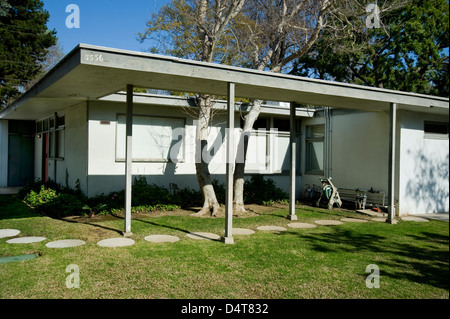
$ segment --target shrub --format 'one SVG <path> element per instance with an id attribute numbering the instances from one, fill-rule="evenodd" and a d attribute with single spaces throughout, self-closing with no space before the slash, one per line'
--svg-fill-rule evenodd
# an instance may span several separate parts
<path id="1" fill-rule="evenodd" d="M 146 178 L 141 176 L 135 178 L 135 182 L 132 188 L 132 206 L 154 205 L 161 204 L 171 204 L 172 198 L 169 190 L 163 187 L 154 184 L 150 185 L 147 184 Z"/>
<path id="2" fill-rule="evenodd" d="M 37 212 L 52 217 L 60 217 L 72 215 L 79 215 L 81 211 L 83 204 L 76 194 L 58 193 L 55 189 L 49 188 L 41 184 L 39 192 L 31 190 L 24 197 L 24 202 L 35 208 Z"/>
<path id="3" fill-rule="evenodd" d="M 57 193 L 55 189 L 47 188 L 43 185 L 41 185 L 39 191 L 30 190 L 29 193 L 24 196 L 24 201 L 29 205 L 33 207 L 38 207 L 50 201 L 55 199 L 57 197 Z"/>
<path id="4" fill-rule="evenodd" d="M 256 204 L 271 205 L 275 202 L 285 202 L 289 198 L 289 194 L 288 194 L 276 186 L 274 181 L 270 179 L 266 179 L 261 175 L 253 175 L 250 180 L 245 181 L 244 188 L 244 202 L 248 204 Z"/>
<path id="5" fill-rule="evenodd" d="M 200 191 L 189 188 L 189 187 L 181 189 L 175 184 L 171 184 L 172 194 L 172 203 L 181 206 L 181 208 L 188 208 L 202 205 L 202 195 Z"/>
<path id="6" fill-rule="evenodd" d="M 68 194 L 62 193 L 57 195 L 57 197 L 38 207 L 37 206 L 37 210 L 41 213 L 46 215 L 50 217 L 58 218 L 68 216 L 80 215 L 82 212 L 83 203 L 77 196 L 73 194 Z"/>

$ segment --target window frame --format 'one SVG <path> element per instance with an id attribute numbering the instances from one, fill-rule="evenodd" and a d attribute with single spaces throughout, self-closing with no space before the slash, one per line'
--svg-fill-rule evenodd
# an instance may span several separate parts
<path id="1" fill-rule="evenodd" d="M 65 113 L 56 113 L 52 116 L 50 116 L 40 120 L 36 121 L 36 130 L 35 134 L 40 138 L 42 138 L 41 134 L 45 133 L 49 134 L 49 150 L 48 159 L 51 160 L 65 161 Z"/>
<path id="2" fill-rule="evenodd" d="M 316 175 L 324 175 L 325 159 L 325 124 L 314 124 L 312 125 L 305 125 L 305 174 Z M 322 161 L 322 170 L 314 168 L 311 168 L 312 163 L 311 158 L 311 148 L 313 143 L 318 143 L 322 143 L 322 152 L 323 156 Z M 309 134 L 310 128 L 314 127 L 323 127 L 323 132 L 324 132 L 322 137 L 311 137 Z"/>
<path id="3" fill-rule="evenodd" d="M 134 118 L 139 117 L 150 118 L 155 119 L 178 120 L 182 121 L 182 125 L 181 127 L 183 131 L 181 139 L 182 145 L 182 149 L 180 150 L 178 158 L 174 161 L 168 157 L 169 158 L 132 158 L 132 161 L 138 163 L 184 163 L 186 160 L 186 118 L 184 117 L 158 116 L 145 114 L 133 114 L 133 123 L 135 123 Z M 126 113 L 116 113 L 116 125 L 115 148 L 115 162 L 120 163 L 125 162 L 126 140 L 124 144 L 124 154 L 123 158 L 119 156 L 119 148 L 118 144 L 119 138 L 119 117 L 126 117 Z M 133 141 L 135 141 L 134 137 L 135 137 L 133 132 Z M 179 139 L 176 143 L 180 143 Z M 125 134 L 125 141 L 126 139 L 126 132 Z M 135 143 L 132 144 L 135 145 Z"/>
<path id="4" fill-rule="evenodd" d="M 440 139 L 444 140 L 449 139 L 449 124 L 448 122 L 430 121 L 425 120 L 423 123 L 423 127 L 424 137 L 426 139 Z M 427 133 L 427 126 L 431 126 L 446 126 L 446 129 L 447 133 L 430 132 L 429 130 Z"/>

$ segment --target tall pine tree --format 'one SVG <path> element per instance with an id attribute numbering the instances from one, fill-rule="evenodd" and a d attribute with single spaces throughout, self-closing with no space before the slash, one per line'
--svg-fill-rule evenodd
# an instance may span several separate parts
<path id="1" fill-rule="evenodd" d="M 47 24 L 50 15 L 44 8 L 44 3 L 40 0 L 0 0 L 0 105 L 4 107 L 20 94 L 21 89 L 41 71 L 42 63 L 46 58 L 48 53 L 48 48 L 56 44 L 56 31 L 48 29 Z"/>

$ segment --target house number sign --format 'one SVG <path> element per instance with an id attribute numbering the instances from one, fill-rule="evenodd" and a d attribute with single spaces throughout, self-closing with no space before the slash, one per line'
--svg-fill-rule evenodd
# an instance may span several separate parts
<path id="1" fill-rule="evenodd" d="M 104 62 L 104 60 L 102 54 L 85 54 L 84 56 L 84 60 L 86 61 L 95 62 Z"/>

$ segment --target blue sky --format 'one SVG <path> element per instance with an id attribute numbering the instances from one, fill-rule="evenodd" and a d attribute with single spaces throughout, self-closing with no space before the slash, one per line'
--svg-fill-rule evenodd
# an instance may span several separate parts
<path id="1" fill-rule="evenodd" d="M 153 12 L 157 12 L 162 5 L 168 2 L 168 0 L 54 0 L 43 0 L 45 9 L 50 13 L 50 18 L 48 24 L 49 29 L 55 29 L 63 51 L 66 54 L 80 43 L 83 43 L 137 51 L 146 51 L 150 46 L 150 42 L 147 41 L 142 44 L 137 40 L 137 33 L 145 31 L 145 23 Z M 80 28 L 67 28 L 66 23 L 66 19 L 71 13 L 66 13 L 66 7 L 70 4 L 77 4 L 80 10 Z"/>

